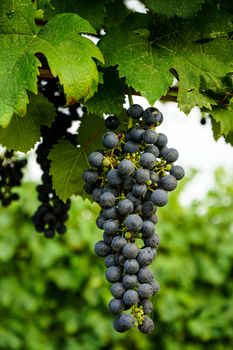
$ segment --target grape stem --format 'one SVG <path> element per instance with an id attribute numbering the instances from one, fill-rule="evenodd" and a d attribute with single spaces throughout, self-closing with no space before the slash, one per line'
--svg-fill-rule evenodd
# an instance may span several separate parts
<path id="1" fill-rule="evenodd" d="M 130 107 L 133 105 L 133 101 L 132 92 L 130 88 L 128 90 L 128 99 Z M 133 125 L 133 120 L 130 116 L 129 118 L 128 125 L 128 129 L 132 127 Z"/>

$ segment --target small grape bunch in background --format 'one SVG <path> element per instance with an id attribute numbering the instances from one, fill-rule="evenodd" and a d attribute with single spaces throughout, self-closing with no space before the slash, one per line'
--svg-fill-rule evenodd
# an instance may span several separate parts
<path id="1" fill-rule="evenodd" d="M 87 157 L 91 168 L 86 170 L 83 175 L 85 191 L 90 194 L 95 202 L 99 203 L 101 210 L 96 222 L 98 228 L 104 230 L 103 239 L 97 242 L 94 247 L 96 255 L 105 259 L 106 273 L 106 278 L 111 284 L 111 293 L 113 297 L 109 304 L 109 310 L 116 316 L 113 325 L 116 331 L 124 332 L 135 326 L 143 333 L 151 333 L 154 328 L 154 323 L 148 315 L 152 312 L 153 306 L 150 298 L 160 291 L 159 283 L 154 278 L 149 266 L 155 259 L 160 241 L 159 235 L 155 231 L 155 225 L 157 221 L 157 208 L 166 205 L 168 201 L 168 192 L 173 191 L 177 186 L 177 181 L 184 177 L 184 171 L 182 167 L 173 164 L 178 158 L 178 151 L 167 146 L 167 137 L 162 133 L 157 133 L 156 128 L 163 122 L 163 114 L 157 109 L 151 106 L 145 110 L 139 105 L 133 104 L 128 111 L 128 116 L 135 121 L 135 126 L 128 129 L 115 132 L 111 131 L 105 132 L 102 138 L 102 142 L 105 150 L 93 152 Z M 118 129 L 120 124 L 117 116 L 110 116 L 105 121 L 105 126 L 111 130 Z"/>
<path id="2" fill-rule="evenodd" d="M 6 207 L 10 205 L 12 201 L 20 199 L 18 193 L 14 193 L 13 190 L 14 187 L 20 187 L 23 176 L 23 169 L 27 163 L 27 159 L 18 159 L 13 150 L 11 151 L 6 150 L 0 157 L 0 201 L 3 207 Z"/>

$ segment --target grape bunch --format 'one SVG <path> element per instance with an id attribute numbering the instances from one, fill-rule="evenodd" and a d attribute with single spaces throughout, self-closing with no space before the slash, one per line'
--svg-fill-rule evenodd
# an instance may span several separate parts
<path id="1" fill-rule="evenodd" d="M 159 235 L 155 231 L 155 225 L 157 221 L 157 208 L 166 205 L 168 201 L 168 192 L 173 191 L 177 185 L 177 181 L 184 177 L 184 171 L 182 167 L 173 164 L 178 158 L 178 153 L 176 149 L 167 147 L 167 137 L 162 133 L 158 133 L 155 128 L 163 122 L 163 116 L 158 109 L 151 107 L 145 110 L 139 105 L 134 104 L 128 109 L 128 114 L 135 122 L 135 126 L 125 131 L 118 132 L 108 131 L 103 134 L 102 142 L 105 150 L 92 152 L 88 158 L 91 168 L 86 170 L 83 175 L 85 191 L 90 194 L 95 202 L 99 203 L 101 210 L 96 222 L 98 228 L 104 230 L 103 239 L 96 243 L 94 249 L 97 256 L 105 258 L 106 278 L 111 284 L 111 293 L 113 297 L 109 304 L 109 309 L 116 317 L 113 323 L 115 330 L 119 332 L 124 332 L 136 325 L 142 333 L 151 333 L 154 328 L 154 323 L 148 315 L 152 312 L 153 306 L 150 298 L 160 291 L 159 283 L 154 278 L 149 266 L 155 258 L 160 241 Z M 113 130 L 119 127 L 119 121 L 116 116 L 110 116 L 105 121 L 106 127 Z"/>
<path id="2" fill-rule="evenodd" d="M 23 175 L 23 169 L 27 163 L 27 159 L 17 159 L 15 156 L 13 151 L 6 151 L 0 158 L 0 199 L 2 206 L 6 207 L 14 200 L 18 200 L 20 195 L 12 192 L 12 188 L 15 187 L 20 186 Z"/>
<path id="3" fill-rule="evenodd" d="M 70 141 L 73 145 L 77 145 L 77 135 L 71 133 L 67 130 L 71 127 L 73 121 L 79 120 L 78 108 L 82 106 L 78 104 L 66 109 L 66 114 L 60 107 L 65 104 L 65 97 L 63 93 L 59 92 L 56 80 L 41 81 L 40 89 L 44 94 L 54 105 L 57 110 L 56 118 L 50 127 L 44 126 L 41 127 L 41 131 L 42 141 L 39 145 L 36 151 L 37 156 L 37 160 L 43 172 L 42 179 L 42 184 L 37 186 L 38 198 L 41 203 L 34 215 L 33 214 L 32 220 L 37 231 L 43 233 L 45 237 L 50 238 L 54 237 L 56 233 L 60 234 L 64 234 L 67 229 L 65 223 L 68 218 L 68 212 L 71 203 L 69 199 L 64 203 L 56 194 L 52 186 L 52 178 L 50 174 L 50 168 L 51 162 L 48 158 L 49 153 L 52 148 L 59 140 L 64 139 Z"/>

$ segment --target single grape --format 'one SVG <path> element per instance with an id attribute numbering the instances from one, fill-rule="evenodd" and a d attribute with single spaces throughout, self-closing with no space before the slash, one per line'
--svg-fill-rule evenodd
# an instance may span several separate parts
<path id="1" fill-rule="evenodd" d="M 134 259 L 127 259 L 124 263 L 124 269 L 126 274 L 136 274 L 139 270 L 139 266 L 140 268 L 138 261 Z"/>
<path id="2" fill-rule="evenodd" d="M 88 157 L 89 164 L 93 167 L 94 167 L 98 168 L 102 166 L 104 157 L 102 153 L 98 152 L 92 152 Z"/>
<path id="3" fill-rule="evenodd" d="M 145 153 L 141 155 L 140 160 L 140 165 L 144 168 L 148 169 L 152 169 L 155 165 L 156 161 L 156 159 L 154 155 L 150 153 Z"/>
<path id="4" fill-rule="evenodd" d="M 119 224 L 118 220 L 108 219 L 110 220 L 105 221 L 104 225 L 103 226 L 104 230 L 108 235 L 112 236 L 118 232 L 119 228 Z"/>
<path id="5" fill-rule="evenodd" d="M 135 184 L 134 186 L 133 184 L 132 191 L 135 196 L 140 198 L 145 197 L 147 190 L 147 186 L 144 184 Z"/>
<path id="6" fill-rule="evenodd" d="M 111 246 L 112 241 L 115 236 L 116 235 L 112 235 L 112 236 L 105 232 L 103 234 L 103 239 L 106 244 L 110 246 Z"/>
<path id="7" fill-rule="evenodd" d="M 136 104 L 132 104 L 134 105 L 130 106 L 127 112 L 129 117 L 133 118 L 134 119 L 140 119 L 142 117 L 143 113 L 143 109 L 140 105 Z"/>
<path id="8" fill-rule="evenodd" d="M 153 274 L 149 268 L 145 266 L 146 267 L 141 267 L 138 272 L 137 277 L 138 277 L 138 281 L 141 283 L 149 283 L 153 281 Z"/>
<path id="9" fill-rule="evenodd" d="M 154 224 L 150 221 L 149 220 L 145 220 L 143 223 L 142 228 L 142 233 L 144 238 L 146 238 L 150 237 L 154 234 L 155 230 Z"/>
<path id="10" fill-rule="evenodd" d="M 163 120 L 163 116 L 161 112 L 156 108 L 152 107 L 150 107 L 146 109 L 143 114 L 143 119 L 147 125 L 153 125 L 157 126 L 161 124 Z"/>
<path id="11" fill-rule="evenodd" d="M 144 142 L 149 143 L 147 144 L 152 144 L 156 143 L 156 142 L 158 138 L 158 134 L 154 131 L 149 129 L 145 131 L 143 135 L 143 138 Z"/>
<path id="12" fill-rule="evenodd" d="M 168 200 L 168 196 L 166 191 L 162 189 L 158 189 L 154 191 L 151 196 L 151 199 L 156 206 L 161 207 L 167 204 Z"/>
<path id="13" fill-rule="evenodd" d="M 115 282 L 117 283 L 113 283 L 111 287 L 111 294 L 114 296 L 112 297 L 118 298 L 122 298 L 126 290 L 122 283 L 120 282 Z"/>
<path id="14" fill-rule="evenodd" d="M 151 285 L 152 284 L 146 283 L 142 283 L 139 287 L 137 291 L 139 295 L 139 297 L 145 299 L 143 298 L 148 298 L 152 296 L 153 294 L 153 289 Z"/>
<path id="15" fill-rule="evenodd" d="M 136 214 L 129 214 L 124 221 L 124 223 L 127 228 L 130 232 L 136 233 L 140 231 L 142 227 L 143 222 L 140 216 Z"/>
<path id="16" fill-rule="evenodd" d="M 125 159 L 123 160 L 119 163 L 118 168 L 119 173 L 123 176 L 130 175 L 134 172 L 134 164 L 129 160 Z"/>
<path id="17" fill-rule="evenodd" d="M 167 144 L 168 140 L 166 136 L 167 135 L 162 134 L 164 133 L 159 133 L 158 136 L 158 138 L 156 142 L 156 146 L 160 149 L 164 148 Z"/>
<path id="18" fill-rule="evenodd" d="M 144 242 L 145 246 L 153 248 L 158 248 L 158 247 L 160 243 L 160 238 L 158 234 L 154 233 L 151 237 L 145 239 Z"/>
<path id="19" fill-rule="evenodd" d="M 128 330 L 134 326 L 135 322 L 134 318 L 131 314 L 125 313 L 123 314 L 121 314 L 118 321 L 120 329 L 124 332 Z"/>
<path id="20" fill-rule="evenodd" d="M 103 241 L 99 241 L 95 244 L 94 248 L 96 255 L 100 257 L 105 257 L 109 255 L 111 251 L 111 248 Z"/>
<path id="21" fill-rule="evenodd" d="M 153 202 L 151 201 L 145 201 L 142 205 L 142 213 L 144 216 L 149 218 L 150 217 L 155 214 L 156 210 L 156 208 Z"/>
<path id="22" fill-rule="evenodd" d="M 106 220 L 107 219 L 117 219 L 119 215 L 117 208 L 114 206 L 115 207 L 107 208 L 103 208 L 103 212 L 102 213 Z"/>
<path id="23" fill-rule="evenodd" d="M 151 301 L 147 299 L 142 299 L 140 302 L 140 303 L 142 306 L 144 314 L 146 315 L 150 314 L 153 310 L 153 305 Z"/>
<path id="24" fill-rule="evenodd" d="M 136 170 L 135 175 L 136 182 L 139 184 L 143 184 L 147 181 L 150 180 L 150 174 L 149 170 L 141 168 L 140 168 Z"/>
<path id="25" fill-rule="evenodd" d="M 120 236 L 116 236 L 113 240 L 111 246 L 113 251 L 116 252 L 120 252 L 127 243 L 127 241 L 124 237 Z"/>
<path id="26" fill-rule="evenodd" d="M 119 201 L 118 206 L 118 210 L 121 215 L 127 215 L 132 213 L 134 208 L 134 206 L 132 202 L 131 200 L 130 202 L 130 200 L 126 198 L 126 199 Z"/>
<path id="27" fill-rule="evenodd" d="M 125 308 L 125 306 L 122 300 L 123 299 L 119 299 L 113 298 L 115 299 L 110 300 L 109 305 L 109 309 L 112 313 L 117 315 L 118 314 L 122 312 Z"/>
<path id="28" fill-rule="evenodd" d="M 97 171 L 90 169 L 88 169 L 84 171 L 83 175 L 83 179 L 86 183 L 93 184 L 98 180 L 98 176 L 99 176 L 98 172 L 95 172 Z"/>
<path id="29" fill-rule="evenodd" d="M 146 316 L 145 316 L 143 320 L 142 324 L 139 325 L 138 328 L 142 333 L 151 333 L 154 329 L 154 324 L 151 318 L 150 318 Z"/>
<path id="30" fill-rule="evenodd" d="M 136 142 L 139 143 L 141 142 L 143 138 L 143 134 L 145 133 L 145 130 L 140 128 L 133 128 L 131 132 L 131 140 Z"/>
<path id="31" fill-rule="evenodd" d="M 126 306 L 130 307 L 138 303 L 139 299 L 139 295 L 138 294 L 135 290 L 130 289 L 126 291 L 123 296 L 123 302 L 124 302 Z"/>
<path id="32" fill-rule="evenodd" d="M 140 265 L 143 266 L 147 266 L 151 264 L 154 259 L 154 253 L 152 249 L 148 247 L 144 248 L 142 248 L 139 252 L 137 256 L 137 259 Z"/>
<path id="33" fill-rule="evenodd" d="M 119 267 L 115 266 L 109 266 L 111 267 L 107 268 L 105 275 L 106 275 L 106 279 L 110 282 L 112 283 L 119 282 L 121 281 L 122 277 L 121 269 Z"/>
<path id="34" fill-rule="evenodd" d="M 131 275 L 125 274 L 123 277 L 122 282 L 123 286 L 127 289 L 132 289 L 136 287 L 138 283 L 138 279 L 136 275 Z"/>
<path id="35" fill-rule="evenodd" d="M 103 193 L 100 197 L 100 203 L 101 207 L 106 208 L 112 208 L 110 207 L 114 206 L 116 198 L 115 197 L 111 192 L 107 192 Z"/>
<path id="36" fill-rule="evenodd" d="M 111 254 L 107 256 L 104 261 L 105 265 L 107 268 L 113 266 L 115 266 L 116 265 L 115 260 L 115 255 L 113 254 Z"/>
<path id="37" fill-rule="evenodd" d="M 103 189 L 99 188 L 95 188 L 92 192 L 91 197 L 92 195 L 93 200 L 98 203 L 100 202 L 100 198 L 103 193 Z"/>
<path id="38" fill-rule="evenodd" d="M 105 147 L 110 149 L 114 148 L 118 145 L 119 141 L 117 135 L 115 133 L 111 132 L 108 132 L 104 133 L 102 138 L 102 142 Z"/>
<path id="39" fill-rule="evenodd" d="M 149 153 L 153 154 L 156 158 L 159 157 L 159 151 L 158 147 L 153 144 L 150 144 L 146 146 L 144 150 L 144 153 Z"/>
<path id="40" fill-rule="evenodd" d="M 173 148 L 163 148 L 160 152 L 160 156 L 168 163 L 172 163 L 176 161 L 178 159 L 179 155 L 179 154 L 177 150 Z"/>
<path id="41" fill-rule="evenodd" d="M 130 259 L 135 259 L 137 256 L 139 249 L 135 243 L 128 243 L 123 247 L 123 251 L 122 252 L 125 257 L 125 258 Z"/>
<path id="42" fill-rule="evenodd" d="M 107 177 L 108 183 L 110 186 L 114 186 L 115 187 L 119 186 L 122 182 L 123 181 L 122 178 L 117 169 L 112 169 L 107 173 Z"/>
<path id="43" fill-rule="evenodd" d="M 160 184 L 165 191 L 173 191 L 177 186 L 177 182 L 176 178 L 172 175 L 167 175 L 163 176 L 160 182 Z"/>
<path id="44" fill-rule="evenodd" d="M 172 167 L 170 171 L 170 174 L 174 176 L 177 180 L 181 180 L 185 175 L 184 169 L 181 166 L 176 165 L 172 166 Z"/>
<path id="45" fill-rule="evenodd" d="M 120 123 L 119 119 L 117 119 L 119 118 L 113 115 L 109 116 L 105 119 L 105 124 L 106 128 L 113 130 L 117 129 L 119 127 Z"/>
<path id="46" fill-rule="evenodd" d="M 129 154 L 135 153 L 139 151 L 139 145 L 136 143 L 132 141 L 127 141 L 125 145 L 124 146 L 124 152 L 127 153 L 131 153 Z"/>

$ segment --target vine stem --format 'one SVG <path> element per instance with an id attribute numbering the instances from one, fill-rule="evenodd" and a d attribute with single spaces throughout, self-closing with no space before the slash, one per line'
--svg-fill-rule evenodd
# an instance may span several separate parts
<path id="1" fill-rule="evenodd" d="M 133 105 L 133 99 L 131 90 L 129 87 L 128 92 L 128 99 L 130 107 Z M 133 120 L 130 116 L 129 118 L 128 125 L 128 129 L 132 127 L 133 125 Z"/>

